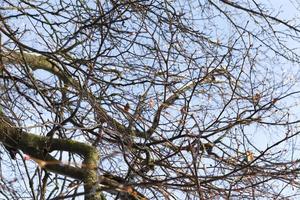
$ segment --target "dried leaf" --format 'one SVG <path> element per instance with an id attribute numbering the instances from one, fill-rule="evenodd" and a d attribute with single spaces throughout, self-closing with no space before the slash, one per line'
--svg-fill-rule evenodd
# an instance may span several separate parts
<path id="1" fill-rule="evenodd" d="M 131 104 L 127 103 L 126 104 L 124 107 L 124 111 L 127 112 L 130 110 L 130 105 Z"/>
<path id="2" fill-rule="evenodd" d="M 154 107 L 155 103 L 153 98 L 150 98 L 149 103 L 149 107 L 152 108 Z"/>
<path id="3" fill-rule="evenodd" d="M 257 104 L 260 100 L 261 99 L 261 95 L 258 93 L 256 93 L 253 97 L 253 103 Z"/>
<path id="4" fill-rule="evenodd" d="M 254 160 L 254 156 L 253 152 L 249 151 L 246 151 L 246 161 L 248 162 L 252 162 Z"/>

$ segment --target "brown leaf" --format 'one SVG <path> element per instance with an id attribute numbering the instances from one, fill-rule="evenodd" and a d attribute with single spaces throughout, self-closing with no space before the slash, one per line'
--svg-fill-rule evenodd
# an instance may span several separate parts
<path id="1" fill-rule="evenodd" d="M 153 98 L 150 98 L 149 103 L 149 107 L 152 108 L 154 107 L 155 103 Z"/>
<path id="2" fill-rule="evenodd" d="M 249 162 L 253 161 L 254 160 L 254 156 L 253 152 L 249 151 L 246 151 L 246 161 Z"/>
<path id="3" fill-rule="evenodd" d="M 127 112 L 130 110 L 130 105 L 131 104 L 127 103 L 126 104 L 124 107 L 124 111 Z"/>
<path id="4" fill-rule="evenodd" d="M 261 99 L 261 95 L 258 93 L 256 93 L 253 97 L 253 103 L 257 104 L 260 100 Z"/>

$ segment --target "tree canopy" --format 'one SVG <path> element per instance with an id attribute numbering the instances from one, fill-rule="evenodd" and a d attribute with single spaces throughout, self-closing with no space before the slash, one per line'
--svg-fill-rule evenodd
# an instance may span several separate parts
<path id="1" fill-rule="evenodd" d="M 118 0 L 1 0 L 0 9 L 0 140 L 2 144 L 0 166 L 0 197 L 8 199 L 84 199 L 88 200 L 123 199 L 141 200 L 152 199 L 269 199 L 299 198 L 299 168 L 300 154 L 298 145 L 300 116 L 299 109 L 300 19 L 296 17 L 300 4 L 293 1 L 286 1 L 284 7 L 278 6 L 275 1 L 232 0 Z"/>

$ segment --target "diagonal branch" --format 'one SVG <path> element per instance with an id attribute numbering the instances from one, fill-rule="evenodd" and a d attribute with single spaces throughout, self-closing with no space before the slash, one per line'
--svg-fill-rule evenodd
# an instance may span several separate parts
<path id="1" fill-rule="evenodd" d="M 147 132 L 147 136 L 150 137 L 156 129 L 158 126 L 160 121 L 161 113 L 170 106 L 174 104 L 176 100 L 178 100 L 181 94 L 182 94 L 196 85 L 197 82 L 193 81 L 190 81 L 190 82 L 186 84 L 176 91 L 169 97 L 165 101 L 165 102 L 160 105 L 156 113 L 153 121 L 151 126 Z"/>
<path id="2" fill-rule="evenodd" d="M 56 139 L 52 139 L 48 137 L 40 136 L 24 132 L 20 129 L 12 126 L 8 126 L 4 123 L 0 123 L 0 140 L 4 145 L 18 149 L 31 156 L 39 165 L 41 167 L 52 172 L 70 177 L 75 179 L 82 180 L 84 183 L 86 195 L 85 200 L 100 200 L 100 192 L 94 192 L 98 188 L 99 190 L 97 171 L 96 171 L 99 159 L 99 155 L 97 149 L 89 145 L 79 142 L 72 140 Z M 66 151 L 73 153 L 80 154 L 84 158 L 82 167 L 81 168 L 63 164 L 49 154 L 51 152 L 55 150 Z"/>
<path id="3" fill-rule="evenodd" d="M 72 140 L 67 140 L 41 136 L 24 132 L 15 127 L 7 127 L 4 123 L 0 123 L 0 141 L 7 146 L 22 150 L 25 153 L 31 156 L 33 160 L 39 164 L 39 166 L 49 171 L 83 181 L 85 189 L 85 200 L 93 200 L 106 199 L 101 195 L 101 191 L 106 190 L 111 193 L 120 193 L 132 200 L 143 199 L 147 199 L 136 191 L 133 187 L 124 185 L 106 177 L 98 176 L 96 171 L 99 159 L 99 153 L 93 146 Z M 26 64 L 32 70 L 43 69 L 55 75 L 67 85 L 76 88 L 80 88 L 80 84 L 69 75 L 64 72 L 56 63 L 45 56 L 26 52 L 17 52 L 13 51 L 9 53 L 3 53 L 3 64 Z M 91 92 L 87 91 L 85 95 L 92 105 L 94 105 L 99 117 L 99 121 L 108 123 L 110 126 L 115 128 L 120 134 L 131 135 L 131 131 L 120 123 L 107 114 L 107 112 L 97 103 L 93 97 Z M 65 151 L 81 155 L 84 159 L 81 168 L 64 164 L 50 155 L 49 153 L 56 150 Z M 136 136 L 141 136 L 142 133 L 137 132 Z"/>

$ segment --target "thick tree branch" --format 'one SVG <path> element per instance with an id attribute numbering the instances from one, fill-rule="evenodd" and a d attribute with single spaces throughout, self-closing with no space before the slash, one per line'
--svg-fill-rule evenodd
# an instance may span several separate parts
<path id="1" fill-rule="evenodd" d="M 104 176 L 97 176 L 97 166 L 99 159 L 99 153 L 94 147 L 77 141 L 52 138 L 37 135 L 24 132 L 15 127 L 7 127 L 4 123 L 0 123 L 0 141 L 6 145 L 21 150 L 28 155 L 42 168 L 54 173 L 70 177 L 84 182 L 86 196 L 85 197 L 86 200 L 99 200 L 105 198 L 101 195 L 101 191 L 107 191 L 111 193 L 120 193 L 124 196 L 126 196 L 130 199 L 134 200 L 139 199 L 146 199 L 143 195 L 137 192 L 132 186 L 121 183 L 111 178 Z M 72 166 L 61 162 L 53 157 L 49 153 L 56 150 L 63 151 L 79 154 L 84 158 L 81 168 Z"/>
<path id="2" fill-rule="evenodd" d="M 85 184 L 86 200 L 100 200 L 100 192 L 97 192 L 99 189 L 98 183 L 97 166 L 99 159 L 99 155 L 97 150 L 93 147 L 89 145 L 79 142 L 72 140 L 68 140 L 51 138 L 28 133 L 22 131 L 22 130 L 15 127 L 8 126 L 4 123 L 0 123 L 0 141 L 7 146 L 22 150 L 25 153 L 31 156 L 33 160 L 37 162 L 39 165 L 41 167 L 52 172 L 70 177 L 75 179 L 82 180 Z M 61 162 L 56 159 L 49 154 L 51 152 L 55 150 L 66 151 L 73 153 L 79 154 L 84 157 L 83 163 L 81 168 L 68 165 Z"/>
<path id="3" fill-rule="evenodd" d="M 44 56 L 33 53 L 23 52 L 22 53 L 13 51 L 9 53 L 7 52 L 3 54 L 3 60 L 4 64 L 24 64 L 24 63 L 34 71 L 40 69 L 45 70 L 55 75 L 66 84 L 75 88 L 81 88 L 79 83 L 70 76 L 63 71 L 56 62 L 51 60 Z M 85 95 L 94 107 L 98 114 L 99 121 L 108 123 L 112 127 L 117 130 L 120 134 L 127 135 L 134 135 L 140 137 L 145 137 L 144 133 L 137 130 L 134 131 L 127 128 L 107 114 L 107 113 L 99 104 L 89 90 L 87 90 Z"/>
<path id="4" fill-rule="evenodd" d="M 60 79 L 66 83 L 70 82 L 69 78 L 55 63 L 56 62 L 52 62 L 46 57 L 42 55 L 35 54 L 26 52 L 22 52 L 10 51 L 12 52 L 7 52 L 2 55 L 3 61 L 2 59 L 3 64 L 25 64 L 29 66 L 33 71 L 36 70 L 40 69 L 48 71 L 50 73 L 55 75 Z"/>

